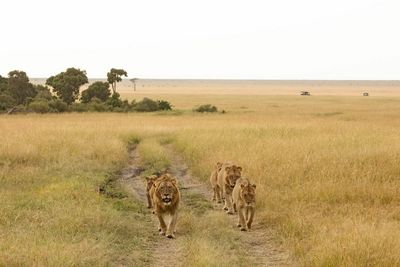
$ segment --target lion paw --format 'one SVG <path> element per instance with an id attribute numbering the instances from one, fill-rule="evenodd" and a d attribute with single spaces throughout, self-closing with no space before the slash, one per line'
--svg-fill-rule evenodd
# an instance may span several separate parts
<path id="1" fill-rule="evenodd" d="M 240 230 L 242 231 L 246 231 L 248 230 L 244 227 L 241 227 Z"/>
<path id="2" fill-rule="evenodd" d="M 168 236 L 166 237 L 172 239 L 176 237 L 174 235 L 170 233 L 170 234 L 165 235 Z"/>

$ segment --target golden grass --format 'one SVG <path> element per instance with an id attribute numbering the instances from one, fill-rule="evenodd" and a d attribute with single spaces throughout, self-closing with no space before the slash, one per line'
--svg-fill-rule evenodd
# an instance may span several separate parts
<path id="1" fill-rule="evenodd" d="M 227 110 L 227 114 L 197 114 L 187 111 L 179 115 L 151 114 L 85 114 L 0 116 L 0 167 L 0 203 L 0 265 L 36 265 L 78 264 L 106 265 L 117 259 L 126 264 L 145 261 L 149 259 L 142 246 L 146 238 L 141 234 L 147 226 L 142 220 L 141 206 L 132 201 L 108 199 L 98 195 L 95 190 L 109 172 L 119 168 L 127 162 L 126 142 L 133 133 L 141 136 L 145 151 L 163 154 L 153 140 L 165 136 L 175 149 L 184 155 L 194 173 L 206 183 L 212 167 L 218 160 L 233 160 L 243 167 L 245 176 L 256 182 L 258 207 L 255 219 L 277 230 L 277 236 L 294 254 L 296 261 L 305 266 L 361 266 L 370 265 L 391 266 L 400 265 L 400 141 L 400 99 L 388 97 L 357 97 L 211 96 L 181 96 L 169 95 L 171 102 L 178 108 L 190 110 L 197 103 L 210 103 Z M 185 239 L 189 253 L 185 260 L 189 265 L 205 256 L 204 265 L 216 265 L 213 259 L 225 253 L 225 237 L 215 238 L 219 232 L 216 228 L 190 218 L 184 215 L 178 225 L 188 235 L 193 235 L 193 239 Z M 219 218 L 209 214 L 206 221 L 217 223 Z M 198 235 L 210 228 L 210 236 Z"/>

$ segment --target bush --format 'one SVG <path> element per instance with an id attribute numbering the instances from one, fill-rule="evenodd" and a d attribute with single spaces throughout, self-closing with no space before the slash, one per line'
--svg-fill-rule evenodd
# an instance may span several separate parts
<path id="1" fill-rule="evenodd" d="M 0 94 L 0 111 L 3 110 L 7 110 L 11 108 L 15 105 L 15 101 L 14 100 L 10 95 L 6 94 Z"/>
<path id="2" fill-rule="evenodd" d="M 79 103 L 72 103 L 70 106 L 70 111 L 75 112 L 87 112 L 88 110 L 88 106 L 87 104 Z"/>
<path id="3" fill-rule="evenodd" d="M 163 100 L 159 100 L 157 101 L 158 103 L 159 110 L 172 110 L 172 105 L 167 101 Z"/>
<path id="4" fill-rule="evenodd" d="M 202 112 L 200 113 L 209 112 L 216 112 L 218 111 L 217 107 L 209 104 L 204 104 L 206 105 L 201 105 L 193 109 L 194 112 Z"/>
<path id="5" fill-rule="evenodd" d="M 43 99 L 37 99 L 39 100 L 35 100 L 30 103 L 29 102 L 28 109 L 30 111 L 32 111 L 36 113 L 46 113 L 50 112 L 50 107 L 48 101 Z"/>
<path id="6" fill-rule="evenodd" d="M 83 103 L 88 103 L 95 97 L 101 101 L 101 102 L 105 102 L 109 97 L 111 93 L 109 89 L 109 83 L 105 82 L 101 82 L 99 81 L 90 85 L 87 89 L 82 92 L 81 101 Z"/>
<path id="7" fill-rule="evenodd" d="M 101 112 L 108 111 L 110 110 L 108 106 L 99 99 L 95 97 L 93 97 L 91 101 L 88 105 L 88 110 L 90 111 Z"/>
<path id="8" fill-rule="evenodd" d="M 68 109 L 68 105 L 64 102 L 62 100 L 56 99 L 57 100 L 50 101 L 49 104 L 50 107 L 53 111 L 58 112 L 66 112 Z"/>
<path id="9" fill-rule="evenodd" d="M 158 111 L 159 109 L 159 107 L 158 102 L 146 97 L 144 99 L 136 103 L 134 107 L 134 110 L 141 112 L 151 112 Z"/>
<path id="10" fill-rule="evenodd" d="M 121 101 L 120 96 L 120 94 L 118 93 L 114 93 L 111 97 L 107 99 L 106 104 L 107 105 L 113 107 L 113 108 L 118 107 L 122 107 L 123 105 L 123 101 Z"/>

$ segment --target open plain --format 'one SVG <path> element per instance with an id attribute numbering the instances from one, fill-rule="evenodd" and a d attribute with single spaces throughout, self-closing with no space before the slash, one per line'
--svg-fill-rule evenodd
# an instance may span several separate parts
<path id="1" fill-rule="evenodd" d="M 156 265 L 166 259 L 170 265 L 185 266 L 283 266 L 400 266 L 400 82 L 282 82 L 138 80 L 136 93 L 130 80 L 117 85 L 122 97 L 131 100 L 146 97 L 169 100 L 174 106 L 174 111 L 150 113 L 95 113 L 4 115 L 0 116 L 0 266 L 61 266 Z M 210 201 L 212 194 L 208 179 L 216 161 L 232 160 L 243 168 L 243 174 L 257 185 L 257 204 L 254 230 L 242 233 L 235 225 L 236 216 L 228 215 Z M 177 226 L 176 240 L 168 240 L 158 235 L 153 216 L 136 190 L 141 181 L 145 190 L 144 176 L 168 168 L 181 180 L 182 204 Z M 201 104 L 212 104 L 227 113 L 201 114 L 192 112 L 192 108 Z M 309 90 L 312 96 L 299 96 L 302 90 Z M 362 92 L 369 92 L 371 96 L 363 97 Z"/>

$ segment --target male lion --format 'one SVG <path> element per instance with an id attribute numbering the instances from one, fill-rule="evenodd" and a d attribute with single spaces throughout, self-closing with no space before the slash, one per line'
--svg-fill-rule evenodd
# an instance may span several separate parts
<path id="1" fill-rule="evenodd" d="M 224 163 L 217 162 L 217 163 L 214 170 L 212 172 L 210 178 L 210 182 L 213 189 L 213 196 L 212 201 L 216 201 L 219 203 L 221 203 L 221 191 L 218 185 L 218 172 L 220 171 L 223 164 Z"/>
<path id="2" fill-rule="evenodd" d="M 179 205 L 180 199 L 180 194 L 179 190 L 177 186 L 177 180 L 170 175 L 165 174 L 156 179 L 151 190 L 151 197 L 154 208 L 154 212 L 159 220 L 159 230 L 161 235 L 165 235 L 169 238 L 174 238 L 175 227 L 177 219 L 177 210 Z M 167 227 L 165 220 L 167 215 L 171 216 Z"/>
<path id="3" fill-rule="evenodd" d="M 218 173 L 218 184 L 220 192 L 222 192 L 222 195 L 225 200 L 223 209 L 227 211 L 228 214 L 233 214 L 232 197 L 232 191 L 236 183 L 236 180 L 240 178 L 242 169 L 241 167 L 234 165 L 230 163 L 224 163 L 221 167 L 220 171 Z"/>
<path id="4" fill-rule="evenodd" d="M 247 231 L 246 227 L 251 230 L 251 225 L 253 221 L 255 210 L 255 193 L 256 185 L 250 183 L 249 179 L 243 178 L 237 179 L 237 181 L 232 194 L 233 195 L 234 209 L 238 211 L 238 222 L 237 226 L 243 231 Z"/>

